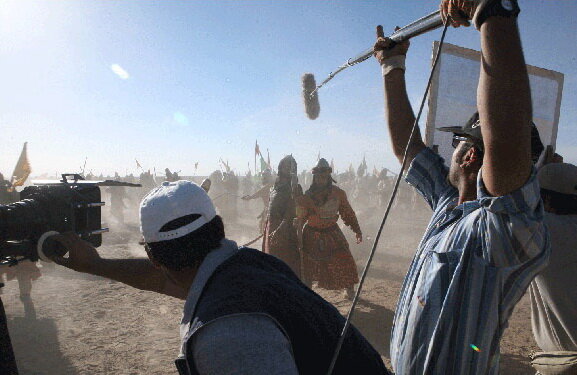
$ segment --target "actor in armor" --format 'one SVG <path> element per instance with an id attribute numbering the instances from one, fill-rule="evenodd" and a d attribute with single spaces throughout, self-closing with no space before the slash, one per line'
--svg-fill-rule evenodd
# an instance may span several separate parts
<path id="1" fill-rule="evenodd" d="M 362 242 L 362 233 L 355 213 L 349 203 L 345 191 L 333 185 L 334 181 L 331 176 L 332 170 L 327 161 L 321 158 L 313 169 L 313 183 L 303 196 L 299 197 L 297 201 L 299 223 L 303 224 L 302 235 L 302 278 L 305 283 L 311 286 L 314 281 L 318 282 L 318 287 L 330 290 L 344 290 L 346 298 L 352 299 L 354 295 L 354 284 L 359 283 L 356 265 L 349 248 L 346 238 L 337 224 L 339 217 L 356 233 L 357 243 Z"/>
<path id="2" fill-rule="evenodd" d="M 209 195 L 217 209 L 217 213 L 222 216 L 223 211 L 226 211 L 225 206 L 224 208 L 222 197 L 226 194 L 226 190 L 223 184 L 223 175 L 220 170 L 216 170 L 210 174 L 208 178 L 211 182 L 209 188 Z"/>
<path id="3" fill-rule="evenodd" d="M 237 206 L 239 186 L 239 182 L 238 178 L 233 171 L 223 172 L 222 182 L 225 192 L 221 199 L 222 200 L 223 212 L 220 213 L 226 221 L 231 222 L 236 222 L 238 217 L 238 210 Z"/>
<path id="4" fill-rule="evenodd" d="M 179 177 L 178 172 L 171 172 L 169 168 L 165 168 L 165 175 L 166 181 L 172 182 L 180 180 L 180 175 Z"/>
<path id="5" fill-rule="evenodd" d="M 203 180 L 200 186 L 207 194 L 210 190 L 211 186 L 212 182 L 211 182 L 210 178 L 207 178 Z"/>
<path id="6" fill-rule="evenodd" d="M 117 222 L 122 225 L 124 224 L 124 210 L 126 207 L 125 199 L 129 199 L 123 186 L 112 186 L 108 188 L 108 192 L 110 195 L 110 211 L 112 215 Z"/>
<path id="7" fill-rule="evenodd" d="M 296 217 L 296 208 L 295 199 L 302 194 L 302 187 L 298 184 L 297 173 L 297 164 L 292 155 L 288 155 L 281 160 L 278 166 L 278 176 L 271 191 L 267 218 L 263 240 L 263 249 L 265 253 L 275 256 L 285 262 L 293 271 L 296 275 L 300 277 L 300 255 L 299 255 L 297 234 L 294 220 Z"/>
<path id="8" fill-rule="evenodd" d="M 262 187 L 258 191 L 251 195 L 246 195 L 241 198 L 246 201 L 259 198 L 262 200 L 264 207 L 262 211 L 258 217 L 259 221 L 259 228 L 261 233 L 265 232 L 264 231 L 267 218 L 267 210 L 269 206 L 270 200 L 270 196 L 272 185 L 272 174 L 270 169 L 265 169 L 262 173 Z"/>

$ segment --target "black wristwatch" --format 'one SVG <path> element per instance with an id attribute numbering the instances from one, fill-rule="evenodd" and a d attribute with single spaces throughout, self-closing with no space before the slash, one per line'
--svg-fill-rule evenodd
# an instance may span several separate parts
<path id="1" fill-rule="evenodd" d="M 476 24 L 479 28 L 485 21 L 485 20 L 491 17 L 496 16 L 511 18 L 512 17 L 517 17 L 520 12 L 520 9 L 518 5 L 517 0 L 495 0 L 488 3 L 478 16 Z"/>

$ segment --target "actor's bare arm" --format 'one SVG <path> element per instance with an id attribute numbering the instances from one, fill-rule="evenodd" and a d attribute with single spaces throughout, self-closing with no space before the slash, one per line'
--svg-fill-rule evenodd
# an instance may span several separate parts
<path id="1" fill-rule="evenodd" d="M 531 169 L 531 144 L 530 140 L 532 113 L 531 95 L 529 81 L 516 20 L 512 18 L 491 17 L 482 24 L 481 29 L 482 63 L 477 98 L 485 151 L 482 174 L 484 183 L 489 193 L 495 196 L 505 195 L 523 186 L 529 177 Z"/>
<path id="2" fill-rule="evenodd" d="M 401 163 L 403 158 L 415 119 L 414 113 L 409 101 L 406 88 L 405 77 L 405 71 L 401 69 L 393 69 L 384 78 L 385 104 L 385 111 L 394 154 Z M 381 66 L 387 59 L 402 55 L 406 55 L 409 45 L 409 41 L 400 43 L 391 47 L 394 43 L 390 39 L 385 38 L 381 26 L 377 27 L 377 41 L 374 47 L 375 55 Z M 407 157 L 409 164 L 419 152 L 425 147 L 420 134 L 419 128 L 417 127 L 409 146 Z"/>
<path id="3" fill-rule="evenodd" d="M 68 251 L 68 257 L 53 256 L 53 259 L 56 263 L 79 272 L 87 273 L 118 281 L 138 289 L 152 291 L 181 299 L 186 299 L 187 291 L 180 288 L 166 278 L 166 276 L 147 259 L 142 258 L 130 259 L 103 259 L 91 244 L 82 240 L 76 235 L 72 233 L 67 233 L 51 237 L 56 241 L 64 248 Z"/>

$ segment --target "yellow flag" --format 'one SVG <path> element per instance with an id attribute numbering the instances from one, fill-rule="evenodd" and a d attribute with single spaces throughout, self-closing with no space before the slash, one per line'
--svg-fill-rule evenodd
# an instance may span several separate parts
<path id="1" fill-rule="evenodd" d="M 25 182 L 31 172 L 31 168 L 28 160 L 27 153 L 27 142 L 25 142 L 21 153 L 12 175 L 11 181 L 12 189 L 17 186 L 22 186 Z"/>

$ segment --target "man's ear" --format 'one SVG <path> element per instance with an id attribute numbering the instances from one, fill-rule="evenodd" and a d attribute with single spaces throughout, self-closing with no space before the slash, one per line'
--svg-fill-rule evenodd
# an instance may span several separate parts
<path id="1" fill-rule="evenodd" d="M 146 249 L 146 253 L 148 258 L 152 264 L 156 269 L 161 269 L 161 264 L 156 260 L 154 258 L 151 254 L 147 247 Z"/>

